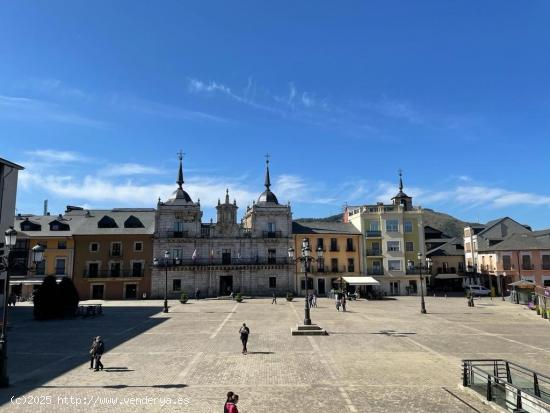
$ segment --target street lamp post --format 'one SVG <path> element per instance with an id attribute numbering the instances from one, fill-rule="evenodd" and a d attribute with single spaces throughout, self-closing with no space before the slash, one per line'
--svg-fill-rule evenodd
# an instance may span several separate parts
<path id="1" fill-rule="evenodd" d="M 164 253 L 165 265 L 165 284 L 164 305 L 164 313 L 168 313 L 169 312 L 168 307 L 167 294 L 168 296 L 168 261 L 170 258 L 170 253 L 167 249 Z"/>
<path id="2" fill-rule="evenodd" d="M 9 256 L 16 243 L 17 235 L 17 231 L 11 226 L 5 233 L 5 245 L 7 249 L 7 258 L 4 258 L 2 263 L 0 263 L 0 270 L 6 270 L 6 277 L 4 287 L 4 295 L 2 315 L 2 324 L 0 338 L 0 387 L 9 387 L 8 363 L 7 350 L 7 324 L 8 312 L 7 312 L 9 297 L 10 273 Z M 43 261 L 43 258 L 45 249 L 42 245 L 37 245 L 32 248 L 32 262 L 35 264 Z"/>
<path id="3" fill-rule="evenodd" d="M 428 257 L 425 259 L 426 263 L 424 266 L 422 262 L 422 258 L 423 254 L 419 252 L 417 255 L 418 259 L 418 268 L 420 281 L 421 303 L 421 314 L 427 314 L 425 303 L 424 293 L 423 280 L 423 269 L 430 270 L 432 261 L 431 258 Z M 409 269 L 414 270 L 414 261 L 408 260 Z"/>
<path id="4" fill-rule="evenodd" d="M 504 280 L 506 276 L 506 275 L 505 271 L 501 276 L 501 293 L 502 301 L 505 301 L 504 292 Z"/>
<path id="5" fill-rule="evenodd" d="M 310 325 L 312 324 L 310 316 L 310 309 L 308 297 L 308 272 L 312 261 L 317 260 L 311 256 L 311 248 L 308 239 L 304 238 L 302 242 L 301 254 L 299 257 L 295 257 L 294 252 L 294 248 L 290 247 L 288 250 L 288 255 L 291 260 L 295 260 L 297 262 L 302 262 L 304 266 L 305 282 L 305 294 L 304 317 L 304 325 Z M 320 259 L 323 257 L 323 252 L 321 246 L 317 250 L 317 259 Z"/>

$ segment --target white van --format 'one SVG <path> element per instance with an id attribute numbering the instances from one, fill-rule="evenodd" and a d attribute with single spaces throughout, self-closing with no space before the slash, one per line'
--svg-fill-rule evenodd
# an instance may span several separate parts
<path id="1" fill-rule="evenodd" d="M 466 291 L 478 296 L 488 296 L 491 294 L 491 290 L 488 289 L 483 286 L 475 285 L 471 285 L 466 287 Z"/>

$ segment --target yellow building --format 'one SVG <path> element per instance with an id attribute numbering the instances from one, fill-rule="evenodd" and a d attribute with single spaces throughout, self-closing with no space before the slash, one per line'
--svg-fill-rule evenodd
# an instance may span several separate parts
<path id="1" fill-rule="evenodd" d="M 24 298 L 30 298 L 34 289 L 41 284 L 45 276 L 52 275 L 60 279 L 64 277 L 73 278 L 74 246 L 73 233 L 81 221 L 81 217 L 70 217 L 45 215 L 41 216 L 27 215 L 19 215 L 15 218 L 14 229 L 18 232 L 16 245 L 11 253 L 12 269 L 10 276 L 11 289 L 15 294 Z M 32 248 L 38 244 L 45 247 L 44 260 L 36 265 L 32 263 Z"/>
<path id="2" fill-rule="evenodd" d="M 400 295 L 415 294 L 419 292 L 420 282 L 418 268 L 419 261 L 418 254 L 422 254 L 422 264 L 424 265 L 425 253 L 423 217 L 421 207 L 413 207 L 412 198 L 403 192 L 403 182 L 400 174 L 399 191 L 390 204 L 379 203 L 370 205 L 352 206 L 347 207 L 344 213 L 344 222 L 349 222 L 363 235 L 365 248 L 361 255 L 366 274 L 376 279 L 381 284 L 377 288 L 381 294 L 390 295 Z M 409 263 L 415 264 L 415 269 L 409 268 Z"/>
<path id="3" fill-rule="evenodd" d="M 340 285 L 340 277 L 347 276 L 361 276 L 361 234 L 353 225 L 340 222 L 306 221 L 294 221 L 293 226 L 294 248 L 298 257 L 302 248 L 302 242 L 303 238 L 308 238 L 312 252 L 312 256 L 317 259 L 312 262 L 308 275 L 308 290 L 314 291 L 321 296 L 328 295 L 332 289 L 338 289 Z M 298 294 L 305 294 L 305 275 L 302 263 L 297 263 L 294 282 Z M 323 252 L 323 258 L 317 258 L 319 247 Z"/>

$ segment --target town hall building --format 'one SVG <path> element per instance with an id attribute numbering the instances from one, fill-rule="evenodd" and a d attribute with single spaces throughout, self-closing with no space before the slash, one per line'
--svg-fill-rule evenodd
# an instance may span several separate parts
<path id="1" fill-rule="evenodd" d="M 154 267 L 152 273 L 151 293 L 153 298 L 163 298 L 166 290 L 168 298 L 177 298 L 184 292 L 191 296 L 199 289 L 202 297 L 225 296 L 232 292 L 250 295 L 270 295 L 274 292 L 280 296 L 294 290 L 294 265 L 289 261 L 288 250 L 292 245 L 292 217 L 290 205 L 280 204 L 276 196 L 270 189 L 269 159 L 266 163 L 265 189 L 253 204 L 248 206 L 240 224 L 237 219 L 238 207 L 235 200 L 231 201 L 227 189 L 223 202 L 218 200 L 216 222 L 203 223 L 200 201 L 194 202 L 184 188 L 182 157 L 180 153 L 177 188 L 170 198 L 163 202 L 159 199 L 156 211 L 153 250 Z"/>

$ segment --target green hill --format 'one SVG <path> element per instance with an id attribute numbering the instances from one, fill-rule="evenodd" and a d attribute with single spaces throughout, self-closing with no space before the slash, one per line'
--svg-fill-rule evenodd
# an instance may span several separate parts
<path id="1" fill-rule="evenodd" d="M 441 231 L 450 236 L 454 237 L 463 235 L 463 228 L 471 223 L 466 222 L 445 213 L 435 211 L 431 209 L 423 209 L 424 226 L 430 226 Z M 304 221 L 340 222 L 342 220 L 343 214 L 338 214 L 327 217 L 321 218 L 300 218 L 295 220 Z"/>

